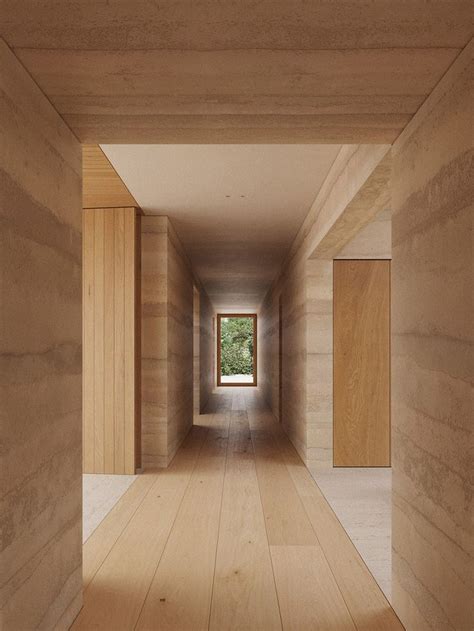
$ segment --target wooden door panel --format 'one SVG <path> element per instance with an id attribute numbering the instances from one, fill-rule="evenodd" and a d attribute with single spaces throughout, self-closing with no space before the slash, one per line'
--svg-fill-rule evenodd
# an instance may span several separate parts
<path id="1" fill-rule="evenodd" d="M 334 466 L 390 466 L 390 260 L 335 260 L 334 265 Z"/>

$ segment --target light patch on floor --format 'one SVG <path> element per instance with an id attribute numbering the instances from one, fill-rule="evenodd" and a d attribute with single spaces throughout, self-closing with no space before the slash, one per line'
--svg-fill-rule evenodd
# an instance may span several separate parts
<path id="1" fill-rule="evenodd" d="M 117 502 L 127 490 L 137 477 L 136 475 L 116 475 L 94 474 L 83 474 L 83 544 L 106 516 Z"/>
<path id="2" fill-rule="evenodd" d="M 221 383 L 253 383 L 253 375 L 251 375 L 237 374 L 239 375 L 221 376 Z"/>
<path id="3" fill-rule="evenodd" d="M 310 472 L 315 480 L 380 587 L 389 601 L 391 600 L 391 468 L 334 468 L 330 470 L 320 471 L 313 468 Z"/>

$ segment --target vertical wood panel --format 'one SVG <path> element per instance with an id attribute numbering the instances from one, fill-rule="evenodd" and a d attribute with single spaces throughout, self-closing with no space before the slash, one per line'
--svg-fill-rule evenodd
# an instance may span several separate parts
<path id="1" fill-rule="evenodd" d="M 125 294 L 124 326 L 125 334 L 125 379 L 124 383 L 125 403 L 124 441 L 125 453 L 125 473 L 135 474 L 135 227 L 135 209 L 126 209 L 125 214 L 125 233 L 124 246 L 125 280 L 124 284 Z"/>
<path id="2" fill-rule="evenodd" d="M 123 385 L 125 378 L 124 350 L 125 342 L 124 316 L 125 308 L 125 279 L 124 244 L 125 222 L 125 209 L 119 208 L 113 210 L 115 227 L 115 257 L 114 261 L 115 269 L 114 281 L 115 289 L 115 318 L 114 322 L 115 340 L 115 426 L 114 444 L 115 448 L 115 468 L 116 472 L 125 471 L 124 444 L 125 398 Z"/>
<path id="3" fill-rule="evenodd" d="M 135 367 L 135 464 L 135 469 L 139 469 L 142 465 L 141 458 L 141 364 L 141 216 L 137 213 L 135 217 Z"/>
<path id="4" fill-rule="evenodd" d="M 83 214 L 83 335 L 83 472 L 94 472 L 94 338 L 94 297 L 95 293 L 94 284 L 94 213 L 86 210 Z"/>
<path id="5" fill-rule="evenodd" d="M 390 466 L 390 262 L 380 260 L 334 260 L 334 466 Z"/>
<path id="6" fill-rule="evenodd" d="M 139 272 L 140 259 L 136 212 L 134 208 L 118 208 L 114 209 L 89 209 L 84 212 L 84 369 L 84 471 L 99 473 L 135 473 L 140 447 L 140 407 L 137 392 L 139 380 L 139 348 L 136 341 L 140 336 L 140 323 L 136 321 L 140 306 L 136 304 L 138 290 L 136 276 Z"/>
<path id="7" fill-rule="evenodd" d="M 99 212 L 94 214 L 94 299 L 95 303 L 94 320 L 94 435 L 94 471 L 98 473 L 104 473 L 104 212 Z"/>
<path id="8" fill-rule="evenodd" d="M 115 385 L 114 372 L 115 365 L 114 344 L 115 303 L 114 290 L 114 216 L 114 212 L 104 212 L 104 219 L 104 469 L 105 473 L 115 473 L 114 454 L 115 449 L 114 442 L 114 389 Z"/>

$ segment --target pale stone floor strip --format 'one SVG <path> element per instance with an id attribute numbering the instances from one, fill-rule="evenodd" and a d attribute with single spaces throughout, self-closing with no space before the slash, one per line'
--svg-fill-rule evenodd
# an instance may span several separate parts
<path id="1" fill-rule="evenodd" d="M 389 601 L 391 600 L 391 468 L 334 468 L 327 470 L 318 470 L 310 467 L 310 472 L 318 485 L 380 587 Z"/>
<path id="2" fill-rule="evenodd" d="M 136 475 L 83 474 L 83 543 L 87 540 L 92 533 L 102 521 L 137 477 Z"/>

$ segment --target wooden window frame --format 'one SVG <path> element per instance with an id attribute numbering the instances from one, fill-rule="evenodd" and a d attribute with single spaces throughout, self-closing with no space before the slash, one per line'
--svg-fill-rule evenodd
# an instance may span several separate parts
<path id="1" fill-rule="evenodd" d="M 257 348 L 257 313 L 217 313 L 217 334 L 216 338 L 217 344 L 217 387 L 253 387 L 257 386 L 257 359 L 258 355 Z M 226 382 L 222 383 L 221 378 L 221 318 L 253 318 L 253 382 L 251 383 Z"/>

